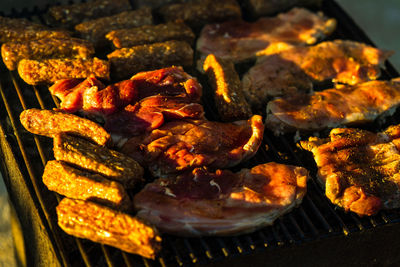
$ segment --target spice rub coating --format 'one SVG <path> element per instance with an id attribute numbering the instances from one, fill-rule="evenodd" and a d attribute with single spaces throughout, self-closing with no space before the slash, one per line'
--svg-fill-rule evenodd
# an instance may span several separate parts
<path id="1" fill-rule="evenodd" d="M 55 159 L 66 162 L 86 170 L 101 174 L 111 179 L 119 182 L 123 184 L 125 188 L 132 188 L 139 182 L 143 181 L 143 168 L 133 159 L 123 154 L 105 147 L 93 144 L 83 139 L 70 136 L 66 134 L 61 134 L 54 137 L 54 145 L 53 150 Z"/>
<path id="2" fill-rule="evenodd" d="M 106 145 L 110 140 L 110 134 L 102 127 L 98 124 L 90 120 L 75 115 L 53 110 L 44 110 L 32 108 L 33 109 L 24 110 L 20 115 L 20 120 L 25 129 L 32 133 L 45 136 L 52 137 L 63 132 L 74 135 L 79 136 L 92 141 L 101 146 Z"/>
<path id="3" fill-rule="evenodd" d="M 75 199 L 88 200 L 103 204 L 113 208 L 128 211 L 131 209 L 131 202 L 124 188 L 120 183 L 107 179 L 100 175 L 78 169 L 67 164 L 61 161 L 52 160 L 47 162 L 42 178 L 44 183 L 48 189 L 64 196 Z"/>
<path id="4" fill-rule="evenodd" d="M 88 41 L 76 38 L 41 38 L 43 39 L 29 40 L 21 42 L 7 42 L 1 46 L 1 53 L 3 61 L 9 70 L 16 70 L 19 61 L 23 59 L 34 59 L 36 60 L 46 58 L 82 58 L 84 59 L 92 57 L 95 51 L 93 45 Z"/>
<path id="5" fill-rule="evenodd" d="M 133 46 L 153 43 L 162 42 L 170 40 L 180 40 L 188 42 L 189 44 L 193 44 L 195 36 L 191 29 L 182 22 L 168 22 L 164 24 L 152 25 L 146 25 L 138 27 L 133 28 L 116 30 L 109 32 L 106 36 L 107 39 L 111 41 L 116 48 L 130 47 Z"/>
<path id="6" fill-rule="evenodd" d="M 118 78 L 127 78 L 139 72 L 144 71 L 157 69 L 172 66 L 170 65 L 191 66 L 193 63 L 193 51 L 190 45 L 183 41 L 176 41 L 167 41 L 162 43 L 158 43 L 136 46 L 129 48 L 121 48 L 107 55 L 113 71 L 112 75 Z"/>
<path id="7" fill-rule="evenodd" d="M 69 5 L 65 5 L 55 6 L 50 7 L 47 13 L 49 19 L 49 23 L 55 23 L 65 27 L 71 27 L 77 24 L 82 22 L 83 20 L 99 18 L 100 17 L 109 16 L 127 10 L 132 9 L 130 5 L 129 0 L 96 0 L 92 1 L 83 3 L 77 3 Z"/>
<path id="8" fill-rule="evenodd" d="M 245 98 L 239 76 L 235 70 L 233 62 L 219 58 L 212 54 L 211 54 L 206 57 L 203 66 L 203 68 L 208 77 L 213 90 L 214 98 L 217 109 L 220 116 L 223 121 L 231 121 L 247 119 L 252 115 L 250 107 Z"/>
<path id="9" fill-rule="evenodd" d="M 75 78 L 86 78 L 92 74 L 98 78 L 109 80 L 110 74 L 110 65 L 108 61 L 96 58 L 86 59 L 76 58 L 78 59 L 68 59 L 52 59 L 32 60 L 24 59 L 19 62 L 18 67 L 18 72 L 21 78 L 27 83 L 31 85 L 35 85 L 45 83 L 53 83 L 60 79 Z"/>
<path id="10" fill-rule="evenodd" d="M 58 205 L 56 209 L 58 220 L 58 225 L 68 234 L 81 238 L 85 238 L 95 242 L 109 245 L 130 253 L 138 254 L 144 257 L 154 259 L 161 248 L 161 238 L 157 230 L 152 226 L 140 219 L 121 212 L 116 211 L 98 204 L 87 201 L 64 198 Z"/>
<path id="11" fill-rule="evenodd" d="M 140 9 L 129 11 L 125 11 L 115 15 L 109 16 L 87 21 L 79 24 L 75 26 L 75 30 L 81 34 L 84 38 L 93 42 L 96 47 L 101 47 L 106 45 L 107 41 L 105 37 L 107 33 L 113 30 L 136 27 L 144 25 L 153 24 L 153 19 L 152 14 L 150 8 L 145 7 Z"/>

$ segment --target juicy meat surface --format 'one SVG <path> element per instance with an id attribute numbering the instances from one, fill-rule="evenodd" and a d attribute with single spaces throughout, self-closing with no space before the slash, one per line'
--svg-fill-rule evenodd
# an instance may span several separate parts
<path id="1" fill-rule="evenodd" d="M 204 119 L 204 111 L 203 106 L 197 103 L 193 103 L 188 97 L 176 96 L 171 96 L 153 95 L 145 98 L 133 105 L 128 105 L 121 111 L 106 117 L 105 129 L 113 134 L 117 133 L 130 137 L 141 134 L 146 131 L 150 131 L 160 127 L 164 122 L 169 120 L 189 118 L 194 119 Z"/>
<path id="2" fill-rule="evenodd" d="M 155 177 L 162 177 L 166 175 L 192 169 L 197 167 L 208 166 L 215 168 L 225 168 L 233 166 L 254 156 L 260 146 L 263 136 L 264 127 L 261 116 L 255 115 L 247 121 L 239 121 L 231 123 L 224 123 L 201 120 L 189 120 L 173 121 L 165 124 L 159 128 L 141 136 L 131 138 L 123 146 L 122 151 L 147 166 Z"/>
<path id="3" fill-rule="evenodd" d="M 130 79 L 106 86 L 94 77 L 90 77 L 85 80 L 71 79 L 57 81 L 54 85 L 49 88 L 50 92 L 61 100 L 60 106 L 62 110 L 71 113 L 79 111 L 89 115 L 94 115 L 102 117 L 109 115 L 122 110 L 129 104 L 134 104 L 146 97 L 154 95 L 173 96 L 186 96 L 193 102 L 199 102 L 202 94 L 202 87 L 195 78 L 189 75 L 180 67 L 170 67 L 153 71 L 139 73 Z"/>
<path id="4" fill-rule="evenodd" d="M 379 116 L 386 116 L 391 114 L 400 103 L 400 83 L 394 79 L 391 81 L 371 81 L 352 86 L 347 85 L 340 88 L 327 89 L 310 95 L 306 94 L 296 94 L 292 96 L 283 98 L 278 98 L 268 103 L 267 108 L 266 128 L 270 129 L 277 135 L 287 132 L 292 132 L 297 130 L 306 131 L 317 131 L 322 129 L 333 128 L 342 125 L 359 124 L 373 121 Z"/>
<path id="5" fill-rule="evenodd" d="M 128 211 L 132 210 L 132 204 L 126 191 L 120 183 L 109 180 L 103 176 L 78 169 L 61 161 L 52 160 L 47 162 L 42 178 L 44 183 L 48 189 L 64 196 L 75 199 L 88 200 L 102 204 L 121 210 Z"/>
<path id="6" fill-rule="evenodd" d="M 313 13 L 303 8 L 294 8 L 288 12 L 280 14 L 274 17 L 269 17 L 261 18 L 255 22 L 248 22 L 241 20 L 236 20 L 213 24 L 206 25 L 202 30 L 198 39 L 196 49 L 203 55 L 213 54 L 218 57 L 225 59 L 230 59 L 236 63 L 242 61 L 255 57 L 258 52 L 263 50 L 268 47 L 271 43 L 278 42 L 287 42 L 297 44 L 313 44 L 332 32 L 336 26 L 336 21 L 333 19 L 329 19 L 320 14 Z"/>
<path id="7" fill-rule="evenodd" d="M 308 141 L 301 141 L 301 147 L 312 152 L 316 163 L 318 167 L 318 179 L 325 188 L 326 196 L 330 199 L 332 203 L 341 207 L 346 211 L 351 211 L 356 213 L 361 216 L 365 215 L 370 216 L 375 214 L 382 209 L 400 208 L 400 192 L 399 188 L 400 184 L 399 176 L 400 166 L 400 125 L 395 125 L 380 133 L 374 133 L 364 130 L 349 128 L 338 128 L 331 130 L 329 137 L 321 139 L 316 137 L 310 137 Z"/>
<path id="8" fill-rule="evenodd" d="M 261 227 L 273 224 L 274 220 L 301 203 L 302 199 L 306 193 L 306 182 L 309 177 L 308 172 L 305 168 L 271 162 L 248 169 L 244 169 L 237 173 L 233 173 L 228 170 L 218 170 L 212 173 L 199 167 L 190 172 L 185 173 L 173 178 L 161 178 L 149 184 L 134 197 L 134 205 L 138 211 L 137 216 L 151 222 L 161 231 L 178 235 L 187 236 L 218 235 L 231 235 L 254 231 Z"/>
<path id="9" fill-rule="evenodd" d="M 137 254 L 147 258 L 154 259 L 161 248 L 161 237 L 156 229 L 141 219 L 122 213 L 92 202 L 87 201 L 64 198 L 56 208 L 58 220 L 58 225 L 67 233 L 76 237 L 88 239 L 92 241 L 112 246 L 127 252 Z"/>

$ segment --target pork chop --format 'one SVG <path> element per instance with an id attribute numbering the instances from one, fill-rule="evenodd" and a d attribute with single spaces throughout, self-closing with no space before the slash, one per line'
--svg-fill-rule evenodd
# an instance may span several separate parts
<path id="1" fill-rule="evenodd" d="M 308 177 L 308 171 L 304 168 L 271 162 L 248 169 L 244 169 L 237 173 L 226 170 L 219 170 L 212 172 L 202 168 L 198 168 L 174 178 L 161 178 L 149 184 L 140 192 L 134 198 L 135 207 L 138 211 L 137 216 L 151 222 L 161 231 L 178 235 L 187 236 L 218 235 L 232 235 L 255 231 L 261 227 L 273 224 L 274 220 L 294 207 L 300 204 L 306 192 L 306 182 Z"/>

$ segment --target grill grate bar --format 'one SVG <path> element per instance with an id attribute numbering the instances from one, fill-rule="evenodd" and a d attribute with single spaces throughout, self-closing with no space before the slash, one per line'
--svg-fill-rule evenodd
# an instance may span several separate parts
<path id="1" fill-rule="evenodd" d="M 127 267 L 133 267 L 133 265 L 130 259 L 128 254 L 122 251 L 121 254 L 122 252 L 122 256 Z"/>
<path id="2" fill-rule="evenodd" d="M 103 253 L 105 257 L 106 262 L 109 267 L 113 267 L 115 266 L 111 258 L 110 252 L 108 248 L 106 246 L 102 245 L 101 248 Z"/>
<path id="3" fill-rule="evenodd" d="M 212 253 L 211 252 L 210 248 L 206 242 L 205 242 L 204 238 L 199 238 L 200 243 L 201 245 L 204 249 L 206 255 L 208 259 L 212 260 L 214 257 Z"/>
<path id="4" fill-rule="evenodd" d="M 305 238 L 305 234 L 304 233 L 293 216 L 290 212 L 287 216 L 292 224 L 295 228 L 299 234 L 301 239 L 304 239 Z"/>
<path id="5" fill-rule="evenodd" d="M 189 256 L 190 256 L 192 262 L 194 263 L 198 262 L 198 260 L 191 245 L 192 244 L 190 244 L 188 239 L 184 239 L 183 242 L 184 244 L 187 248 L 189 252 Z"/>

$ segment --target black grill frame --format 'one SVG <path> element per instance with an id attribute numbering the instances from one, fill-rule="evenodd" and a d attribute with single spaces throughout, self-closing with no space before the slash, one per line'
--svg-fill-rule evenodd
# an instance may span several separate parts
<path id="1" fill-rule="evenodd" d="M 160 257 L 154 261 L 120 251 L 111 247 L 68 236 L 57 226 L 55 208 L 61 197 L 55 193 L 48 191 L 42 183 L 41 178 L 46 161 L 53 159 L 51 139 L 28 133 L 19 122 L 19 115 L 24 109 L 32 108 L 51 109 L 58 106 L 59 101 L 50 95 L 46 86 L 30 86 L 23 82 L 15 71 L 9 72 L 2 63 L 0 69 L 0 154 L 4 160 L 0 167 L 8 190 L 13 201 L 12 194 L 15 180 L 20 178 L 14 176 L 14 170 L 18 169 L 23 177 L 22 181 L 29 193 L 29 199 L 37 210 L 42 224 L 54 249 L 56 258 L 62 266 L 182 266 L 199 265 L 220 266 L 221 264 L 262 266 L 268 263 L 275 265 L 295 264 L 300 265 L 335 265 L 339 263 L 353 263 L 354 257 L 360 256 L 355 263 L 364 263 L 375 259 L 379 263 L 387 263 L 400 262 L 400 258 L 387 247 L 387 243 L 400 246 L 399 241 L 395 240 L 400 231 L 400 210 L 382 211 L 375 216 L 361 218 L 352 213 L 345 213 L 330 203 L 315 177 L 316 167 L 311 155 L 300 150 L 293 141 L 293 135 L 276 137 L 266 130 L 263 143 L 258 154 L 243 167 L 273 161 L 303 166 L 310 170 L 313 178 L 308 182 L 308 192 L 300 206 L 277 220 L 273 226 L 263 228 L 251 234 L 229 237 L 183 238 L 163 234 L 163 247 Z M 338 19 L 338 27 L 331 39 L 339 38 L 355 40 L 373 45 L 372 41 L 365 34 L 344 11 L 341 7 L 332 0 L 325 0 L 321 10 L 328 16 Z M 11 16 L 24 17 L 43 22 L 42 11 L 36 8 L 32 11 L 13 12 Z M 400 113 L 396 112 L 385 124 L 372 123 L 364 127 L 377 131 L 384 128 L 388 125 L 400 122 L 397 118 Z M 390 63 L 386 62 L 382 74 L 382 80 L 400 76 Z M 205 99 L 204 105 L 209 119 L 213 118 L 216 109 Z M 378 246 L 377 251 L 366 244 L 372 242 Z M 207 86 L 203 79 L 195 74 L 200 80 L 207 92 Z M 337 253 L 348 257 L 341 258 L 335 257 Z M 360 252 L 367 253 L 362 258 Z"/>

